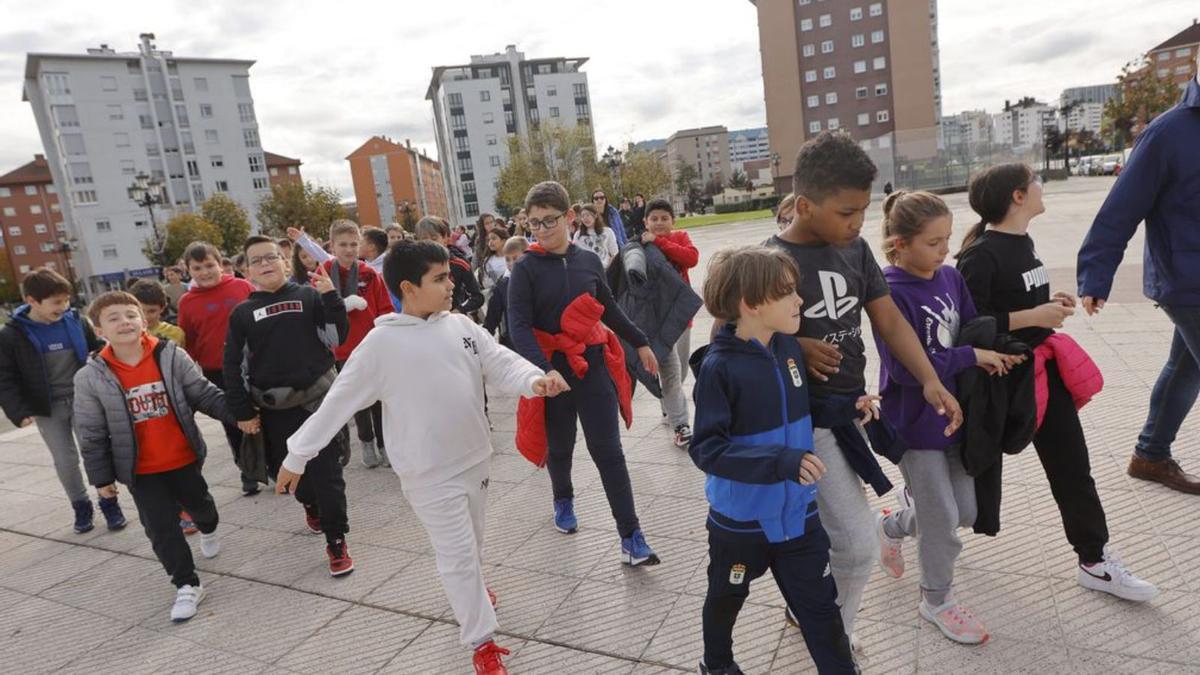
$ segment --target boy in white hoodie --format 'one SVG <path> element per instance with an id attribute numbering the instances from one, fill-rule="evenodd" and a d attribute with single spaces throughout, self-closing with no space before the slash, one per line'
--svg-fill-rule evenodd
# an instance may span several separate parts
<path id="1" fill-rule="evenodd" d="M 498 626 L 493 606 L 494 597 L 484 584 L 481 557 L 492 446 L 484 406 L 484 384 L 513 396 L 555 396 L 568 388 L 558 373 L 547 374 L 497 342 L 465 315 L 449 313 L 453 290 L 447 250 L 438 243 L 424 241 L 396 243 L 386 254 L 383 275 L 389 289 L 402 299 L 403 313 L 382 315 L 348 360 L 318 410 L 288 439 L 288 454 L 277 477 L 277 493 L 296 486 L 306 465 L 356 412 L 378 400 L 383 402 L 383 427 L 390 463 L 402 481 L 402 490 L 432 540 L 439 572 L 464 644 L 473 648 L 476 674 L 506 675 L 500 656 L 509 653 L 491 640 Z M 476 412 L 452 425 L 427 424 L 451 409 Z"/>

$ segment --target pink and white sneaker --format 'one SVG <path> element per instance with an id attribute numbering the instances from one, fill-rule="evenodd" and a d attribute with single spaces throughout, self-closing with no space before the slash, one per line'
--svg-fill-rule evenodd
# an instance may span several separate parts
<path id="1" fill-rule="evenodd" d="M 978 619 L 974 617 L 970 610 L 948 598 L 946 603 L 938 607 L 932 607 L 923 599 L 919 606 L 919 613 L 921 617 L 932 623 L 949 639 L 957 643 L 969 645 L 976 645 L 985 643 L 989 640 L 990 636 L 986 629 Z"/>
<path id="2" fill-rule="evenodd" d="M 889 577 L 900 578 L 905 570 L 905 562 L 902 549 L 904 538 L 893 538 L 887 535 L 884 526 L 885 521 L 892 512 L 888 509 L 884 509 L 876 518 L 876 526 L 877 534 L 880 545 L 880 566 Z"/>

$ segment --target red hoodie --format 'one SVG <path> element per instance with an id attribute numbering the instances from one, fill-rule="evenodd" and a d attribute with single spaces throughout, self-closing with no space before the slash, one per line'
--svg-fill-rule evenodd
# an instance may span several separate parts
<path id="1" fill-rule="evenodd" d="M 339 362 L 347 360 L 353 351 L 372 328 L 376 317 L 393 312 L 394 308 L 382 276 L 365 263 L 358 260 L 358 284 L 353 293 L 363 298 L 367 303 L 367 309 L 348 311 L 349 332 L 345 341 L 334 349 L 334 358 Z M 323 263 L 324 268 L 332 275 L 336 264 L 336 273 L 340 274 L 339 287 L 348 282 L 349 270 L 343 270 L 335 258 Z"/>
<path id="2" fill-rule="evenodd" d="M 696 266 L 699 261 L 699 251 L 692 242 L 687 232 L 682 230 L 673 230 L 669 234 L 656 236 L 654 242 L 672 265 L 680 274 L 685 282 L 690 285 L 690 280 L 688 270 Z"/>
<path id="3" fill-rule="evenodd" d="M 178 324 L 184 331 L 186 339 L 186 350 L 203 370 L 221 370 L 223 366 L 223 352 L 230 312 L 254 291 L 254 286 L 246 280 L 226 275 L 214 286 L 206 288 L 194 286 L 181 297 L 178 304 Z"/>

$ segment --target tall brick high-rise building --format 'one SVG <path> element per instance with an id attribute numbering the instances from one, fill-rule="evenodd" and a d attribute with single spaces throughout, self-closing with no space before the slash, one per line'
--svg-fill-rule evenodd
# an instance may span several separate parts
<path id="1" fill-rule="evenodd" d="M 347 157 L 350 165 L 360 223 L 364 225 L 385 226 L 393 222 L 403 222 L 402 212 L 406 204 L 415 209 L 414 216 L 434 215 L 446 218 L 449 213 L 441 164 L 413 149 L 409 142 L 401 145 L 384 136 L 374 136 Z"/>

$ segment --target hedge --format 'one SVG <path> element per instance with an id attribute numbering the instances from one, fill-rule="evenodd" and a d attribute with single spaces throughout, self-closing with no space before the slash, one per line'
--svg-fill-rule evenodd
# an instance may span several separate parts
<path id="1" fill-rule="evenodd" d="M 756 211 L 766 209 L 773 209 L 778 205 L 780 198 L 777 194 L 769 197 L 752 199 L 748 201 L 732 204 L 725 204 L 715 205 L 714 209 L 716 214 L 732 213 L 748 211 Z"/>

